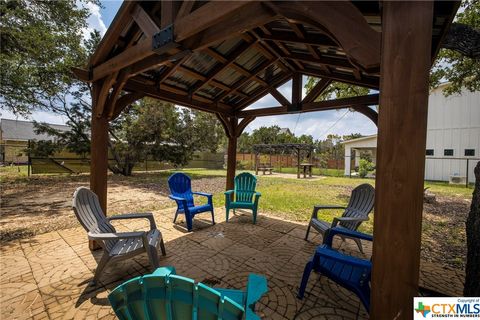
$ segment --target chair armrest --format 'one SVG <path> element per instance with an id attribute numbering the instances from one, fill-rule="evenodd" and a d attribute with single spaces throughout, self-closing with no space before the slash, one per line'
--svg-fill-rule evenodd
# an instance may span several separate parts
<path id="1" fill-rule="evenodd" d="M 246 311 L 247 319 L 260 319 L 255 313 L 254 307 L 256 302 L 266 293 L 268 292 L 267 280 L 264 276 L 255 274 L 249 274 L 248 279 L 246 293 L 246 302 L 245 300 L 246 305 L 244 306 Z"/>
<path id="2" fill-rule="evenodd" d="M 255 197 L 260 197 L 261 195 L 261 193 L 259 192 L 255 192 Z"/>
<path id="3" fill-rule="evenodd" d="M 146 237 L 146 232 L 142 231 L 138 231 L 140 232 L 132 232 L 110 233 L 96 233 L 88 232 L 88 239 L 91 240 L 111 240 L 126 239 L 133 238 Z"/>
<path id="4" fill-rule="evenodd" d="M 150 223 L 150 230 L 156 229 L 156 224 L 152 213 L 130 213 L 128 214 L 123 214 L 107 217 L 107 220 L 111 221 L 114 220 L 133 219 L 139 219 L 141 218 L 148 219 Z"/>
<path id="5" fill-rule="evenodd" d="M 367 217 L 335 217 L 332 222 L 331 228 L 332 228 L 336 227 L 339 222 L 360 222 L 367 221 L 370 219 Z"/>
<path id="6" fill-rule="evenodd" d="M 336 235 L 340 235 L 345 236 L 351 238 L 356 238 L 369 241 L 373 241 L 373 237 L 374 236 L 363 233 L 339 227 L 335 227 L 328 230 L 323 243 L 330 247 L 332 246 L 333 237 Z"/>
<path id="7" fill-rule="evenodd" d="M 207 197 L 212 197 L 213 195 L 208 193 L 198 192 L 191 192 L 194 194 Z"/>
<path id="8" fill-rule="evenodd" d="M 319 248 L 315 253 L 316 256 L 322 257 L 343 263 L 353 266 L 363 268 L 370 270 L 372 266 L 371 261 L 343 254 L 337 251 L 326 248 Z"/>
<path id="9" fill-rule="evenodd" d="M 225 197 L 225 204 L 228 206 L 230 203 L 232 199 L 232 195 L 234 194 L 234 190 L 229 190 L 225 192 L 224 191 Z"/>
<path id="10" fill-rule="evenodd" d="M 328 209 L 346 209 L 346 207 L 337 205 L 315 205 L 312 213 L 312 217 L 310 218 L 317 218 L 317 215 L 319 210 Z"/>
<path id="11" fill-rule="evenodd" d="M 184 198 L 179 197 L 171 195 L 169 195 L 169 198 L 176 201 L 186 201 L 186 199 Z"/>

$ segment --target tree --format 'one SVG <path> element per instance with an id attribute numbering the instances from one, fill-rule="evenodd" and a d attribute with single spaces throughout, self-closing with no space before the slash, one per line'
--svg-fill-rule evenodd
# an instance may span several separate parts
<path id="1" fill-rule="evenodd" d="M 358 96 L 362 95 L 366 95 L 369 93 L 370 89 L 364 87 L 356 86 L 338 82 L 332 82 L 319 96 L 315 101 L 319 101 L 326 100 L 344 98 Z M 307 93 L 316 85 L 319 80 L 318 78 L 308 77 L 305 86 Z"/>
<path id="2" fill-rule="evenodd" d="M 480 217 L 480 160 L 474 169 L 475 177 L 475 188 L 472 197 L 472 201 L 470 211 L 466 223 L 467 245 L 467 254 L 466 273 L 464 291 L 464 296 L 471 297 L 480 296 Z"/>
<path id="3" fill-rule="evenodd" d="M 459 52 L 449 49 L 441 48 L 436 61 L 432 69 L 430 77 L 430 85 L 432 88 L 436 87 L 442 82 L 447 82 L 451 83 L 442 90 L 446 96 L 453 94 L 459 94 L 463 88 L 472 92 L 480 90 L 480 59 L 476 58 L 468 57 Z M 462 3 L 461 8 L 456 16 L 455 22 L 469 26 L 480 32 L 480 2 L 475 0 L 467 0 Z"/>
<path id="4" fill-rule="evenodd" d="M 90 13 L 85 5 L 89 2 L 97 3 L 96 0 L 66 0 L 62 1 L 28 0 L 0 1 L 0 13 L 2 18 L 0 24 L 1 46 L 0 54 L 1 70 L 0 100 L 2 107 L 10 110 L 15 113 L 25 115 L 36 109 L 49 110 L 51 98 L 66 91 L 71 85 L 70 71 L 71 67 L 83 64 L 86 60 L 86 51 L 83 45 L 83 32 L 87 26 L 86 20 Z"/>

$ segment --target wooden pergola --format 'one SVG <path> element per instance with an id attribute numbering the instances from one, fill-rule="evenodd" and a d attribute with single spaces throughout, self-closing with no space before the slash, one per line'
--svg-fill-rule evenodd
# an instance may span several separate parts
<path id="1" fill-rule="evenodd" d="M 102 206 L 106 213 L 108 126 L 128 105 L 145 96 L 151 97 L 216 114 L 228 137 L 227 189 L 233 185 L 237 139 L 244 129 L 255 117 L 346 108 L 352 108 L 378 123 L 378 146 L 374 232 L 371 318 L 376 319 L 407 319 L 412 317 L 413 298 L 418 292 L 423 194 L 424 163 L 426 136 L 429 70 L 459 5 L 457 1 L 408 2 L 392 1 L 279 2 L 129 1 L 123 4 L 86 68 L 73 70 L 77 77 L 93 84 L 92 146 L 91 153 L 91 188 L 99 197 Z M 379 90 L 380 94 L 316 102 L 317 97 L 333 80 Z M 269 93 L 279 102 L 277 106 L 251 110 L 246 107 Z M 302 75 L 317 77 L 320 81 L 306 97 L 302 98 Z M 291 101 L 282 95 L 277 88 L 292 79 Z M 379 114 L 368 106 L 379 104 Z"/>
<path id="2" fill-rule="evenodd" d="M 283 155 L 286 151 L 288 153 L 292 153 L 292 150 L 296 154 L 297 160 L 297 178 L 300 178 L 300 173 L 302 150 L 307 158 L 311 159 L 314 148 L 313 144 L 297 143 L 283 143 L 281 144 L 259 144 L 253 145 L 253 150 L 255 157 L 255 169 L 256 175 L 258 175 L 259 157 L 258 159 L 259 154 L 263 152 L 267 152 L 271 154 L 273 152 L 281 152 Z M 311 170 L 310 172 L 310 178 L 311 176 Z"/>

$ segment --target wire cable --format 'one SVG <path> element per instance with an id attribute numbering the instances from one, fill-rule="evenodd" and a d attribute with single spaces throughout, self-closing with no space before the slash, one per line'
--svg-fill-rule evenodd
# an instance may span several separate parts
<path id="1" fill-rule="evenodd" d="M 329 131 L 341 120 L 351 111 L 348 109 L 347 110 L 339 119 L 337 119 L 335 123 L 334 123 L 326 130 L 320 135 L 319 136 L 320 138 L 323 137 L 324 134 L 328 133 L 328 131 Z"/>

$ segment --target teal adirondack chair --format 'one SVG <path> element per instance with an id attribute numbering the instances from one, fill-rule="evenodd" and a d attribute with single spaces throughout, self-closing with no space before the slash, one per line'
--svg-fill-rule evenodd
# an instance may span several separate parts
<path id="1" fill-rule="evenodd" d="M 117 287 L 109 294 L 108 298 L 114 311 L 120 320 L 162 319 L 169 320 L 216 320 L 220 319 L 227 320 L 237 320 L 241 319 L 252 320 L 260 320 L 260 317 L 254 313 L 255 304 L 268 290 L 266 278 L 255 274 L 250 274 L 248 278 L 247 291 L 211 288 L 201 283 L 196 283 L 191 279 L 176 275 L 174 267 L 161 267 L 151 274 L 134 278 Z"/>
<path id="2" fill-rule="evenodd" d="M 257 216 L 258 204 L 261 193 L 255 191 L 256 185 L 257 180 L 255 176 L 249 173 L 245 172 L 238 175 L 234 178 L 234 190 L 229 190 L 225 192 L 226 200 L 225 199 L 226 213 L 226 220 L 228 223 L 230 208 L 235 214 L 235 209 L 248 209 L 252 210 L 253 216 L 253 222 L 255 225 Z"/>

